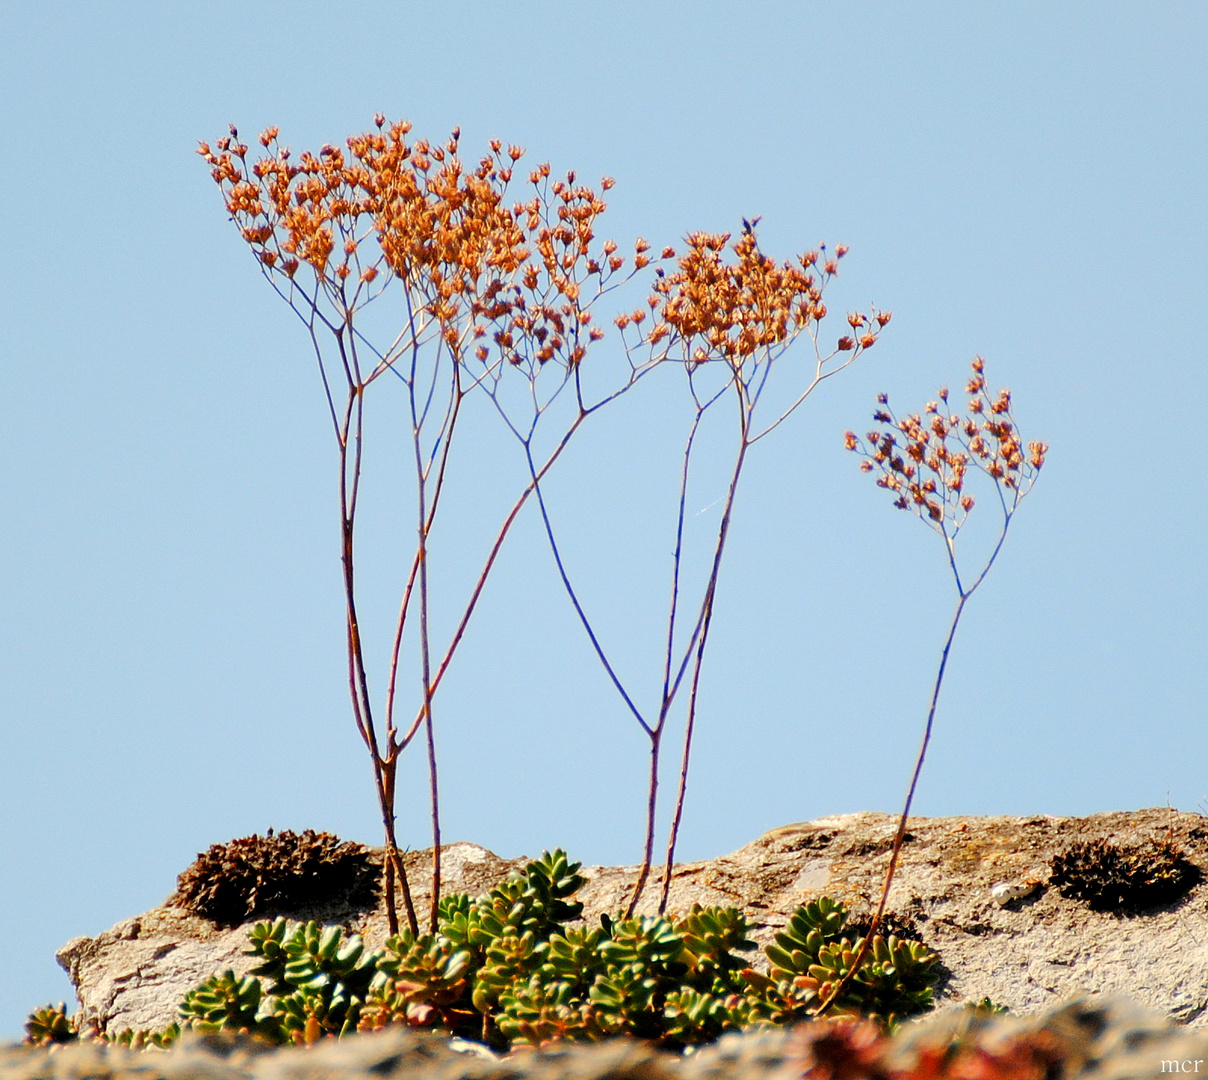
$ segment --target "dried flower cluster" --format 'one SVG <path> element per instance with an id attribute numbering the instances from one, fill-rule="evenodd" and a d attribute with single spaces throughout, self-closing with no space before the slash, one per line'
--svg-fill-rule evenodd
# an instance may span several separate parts
<path id="1" fill-rule="evenodd" d="M 841 245 L 829 257 L 823 247 L 803 253 L 795 262 L 778 263 L 760 250 L 755 232 L 748 227 L 732 246 L 734 262 L 726 262 L 725 253 L 731 234 L 690 233 L 686 240 L 688 249 L 670 274 L 659 266 L 647 305 L 659 318 L 644 336 L 649 345 L 680 346 L 684 361 L 693 367 L 710 361 L 722 361 L 739 373 L 749 358 L 773 355 L 804 331 L 815 331 L 828 312 L 822 296 L 827 283 L 838 273 L 838 263 L 848 249 Z M 873 310 L 871 317 L 855 312 L 847 316 L 853 333 L 840 338 L 834 351 L 841 354 L 871 347 L 892 313 Z M 641 327 L 648 313 L 643 307 L 616 317 L 616 324 L 623 332 L 630 326 Z M 675 254 L 671 249 L 664 250 L 664 259 Z"/>
<path id="2" fill-rule="evenodd" d="M 846 448 L 863 456 L 862 471 L 879 473 L 876 484 L 896 494 L 894 507 L 913 511 L 947 537 L 955 537 L 975 503 L 974 496 L 966 491 L 966 475 L 971 465 L 994 480 L 1004 505 L 1013 508 L 1029 490 L 1044 463 L 1047 444 L 1031 441 L 1025 454 L 1011 410 L 1011 393 L 1005 388 L 992 400 L 988 394 L 982 358 L 972 361 L 973 374 L 965 389 L 970 396 L 967 415 L 950 413 L 948 388 L 939 390 L 938 401 L 928 402 L 922 415 L 915 413 L 898 420 L 889 408 L 887 394 L 878 395 L 879 408 L 872 417 L 883 428 L 867 433 L 867 444 L 849 430 L 845 436 Z"/>
<path id="3" fill-rule="evenodd" d="M 278 129 L 268 128 L 259 139 L 266 152 L 251 164 L 235 128 L 213 148 L 203 142 L 199 149 L 224 193 L 227 209 L 265 268 L 293 281 L 304 262 L 338 311 L 346 313 L 379 293 L 392 276 L 402 282 L 414 306 L 411 344 L 426 340 L 423 333 L 432 325 L 455 357 L 461 358 L 471 344 L 478 361 L 487 362 L 492 351 L 512 364 L 543 364 L 554 358 L 571 367 L 583 360 L 587 344 L 604 336 L 593 323 L 590 305 L 628 264 L 613 241 L 598 241 L 593 228 L 606 205 L 594 189 L 577 183 L 573 171 L 554 181 L 548 163 L 534 168 L 528 176 L 529 198 L 509 204 L 506 196 L 523 149 L 492 140 L 489 152 L 471 169 L 459 157 L 459 131 L 442 145 L 408 140 L 409 122 L 387 123 L 379 114 L 372 132 L 347 139 L 348 152 L 330 145 L 292 161 L 289 148 L 277 144 Z M 649 266 L 648 245 L 638 240 L 630 272 Z M 614 183 L 604 177 L 602 191 Z"/>
<path id="4" fill-rule="evenodd" d="M 530 198 L 507 205 L 506 196 L 523 149 L 492 140 L 489 151 L 472 170 L 459 158 L 459 130 L 443 145 L 407 140 L 412 125 L 377 116 L 374 131 L 347 139 L 348 153 L 329 144 L 292 162 L 289 148 L 277 144 L 278 128 L 268 128 L 258 139 L 267 152 L 252 163 L 235 127 L 213 147 L 203 141 L 198 148 L 224 193 L 227 209 L 264 266 L 293 280 L 303 262 L 350 309 L 387 270 L 414 291 L 450 346 L 460 350 L 470 338 L 481 361 L 490 353 L 487 337 L 508 360 L 577 363 L 584 355 L 583 341 L 602 337 L 587 308 L 628 264 L 614 241 L 596 242 L 595 223 L 607 206 L 593 188 L 577 184 L 574 171 L 552 182 L 548 163 L 529 172 Z M 660 317 L 644 338 L 652 346 L 673 337 L 694 345 L 692 360 L 724 359 L 736 365 L 760 349 L 784 344 L 827 315 L 821 293 L 848 249 L 840 245 L 831 255 L 822 247 L 781 265 L 761 252 L 754 231 L 747 228 L 733 247 L 736 263 L 723 261 L 730 234 L 692 233 L 675 272 L 659 270 L 646 306 Z M 891 313 L 849 314 L 852 333 L 839 339 L 839 352 L 871 347 Z M 637 239 L 630 272 L 676 256 L 669 246 L 654 260 L 648 242 Z M 615 319 L 621 329 L 645 322 L 647 309 L 642 306 Z M 614 184 L 607 176 L 599 185 L 604 192 Z"/>

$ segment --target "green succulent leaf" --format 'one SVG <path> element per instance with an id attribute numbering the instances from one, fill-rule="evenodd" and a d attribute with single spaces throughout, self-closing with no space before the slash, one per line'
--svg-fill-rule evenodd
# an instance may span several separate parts
<path id="1" fill-rule="evenodd" d="M 78 1037 L 78 1029 L 67 1014 L 65 1001 L 56 1005 L 48 1004 L 30 1013 L 25 1023 L 26 1042 L 36 1045 L 57 1044 L 75 1041 Z"/>
<path id="2" fill-rule="evenodd" d="M 286 960 L 285 941 L 291 930 L 291 924 L 283 917 L 279 917 L 271 923 L 263 922 L 255 924 L 249 932 L 250 949 L 245 950 L 244 955 L 261 958 L 262 963 L 250 970 L 250 974 L 270 979 L 273 984 L 271 993 L 285 992 L 288 987 L 284 980 Z"/>
<path id="3" fill-rule="evenodd" d="M 556 979 L 550 980 L 547 973 L 534 973 L 527 982 L 513 984 L 501 997 L 497 1024 L 502 1035 L 517 1045 L 538 1045 L 562 1039 L 573 1039 L 579 1041 L 596 1041 L 606 1034 L 598 1023 L 592 1005 L 585 1000 L 574 983 Z"/>
<path id="4" fill-rule="evenodd" d="M 186 1026 L 204 1032 L 213 1032 L 223 1030 L 258 1030 L 263 989 L 260 981 L 250 974 L 239 979 L 230 969 L 223 973 L 209 978 L 187 993 L 179 1009 L 180 1015 Z"/>

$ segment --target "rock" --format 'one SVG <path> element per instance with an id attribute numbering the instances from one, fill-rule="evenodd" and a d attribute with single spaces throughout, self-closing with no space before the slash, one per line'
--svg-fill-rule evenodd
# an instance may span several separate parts
<path id="1" fill-rule="evenodd" d="M 844 1021 L 732 1034 L 688 1056 L 676 1056 L 635 1040 L 617 1039 L 595 1044 L 564 1044 L 502 1056 L 459 1053 L 437 1035 L 396 1027 L 343 1040 L 324 1039 L 312 1047 L 268 1048 L 245 1038 L 186 1035 L 171 1051 L 135 1051 L 92 1041 L 50 1048 L 0 1047 L 0 1080 L 77 1080 L 86 1076 L 114 1080 L 794 1080 L 839 1077 L 849 1080 L 970 1080 L 976 1078 L 1142 1080 L 1178 1073 L 1208 1073 L 1208 1032 L 1175 1027 L 1165 1018 L 1121 999 L 1082 999 L 1027 1017 L 994 1017 L 957 1008 L 904 1025 L 893 1039 L 883 1038 L 873 1026 Z"/>
<path id="2" fill-rule="evenodd" d="M 946 973 L 938 994 L 941 1003 L 989 998 L 1020 1013 L 1033 1012 L 1083 994 L 1124 995 L 1192 1027 L 1208 1024 L 1208 886 L 1198 885 L 1179 902 L 1128 917 L 1098 912 L 1047 887 L 1051 857 L 1074 842 L 1105 838 L 1119 844 L 1173 841 L 1199 866 L 1208 868 L 1208 822 L 1197 815 L 1154 809 L 1077 818 L 1031 817 L 912 818 L 888 908 L 940 954 Z M 687 909 L 693 902 L 740 907 L 758 927 L 753 936 L 761 945 L 770 942 L 798 904 L 825 893 L 845 902 L 856 919 L 868 913 L 878 894 L 897 822 L 890 814 L 859 813 L 777 828 L 733 853 L 710 861 L 676 865 L 670 896 L 671 909 Z M 206 976 L 229 968 L 242 975 L 253 963 L 245 956 L 247 927 L 223 930 L 170 904 L 124 922 L 97 937 L 73 939 L 57 955 L 77 989 L 84 1020 L 103 1024 L 109 1032 L 167 1026 L 184 994 Z M 479 895 L 527 859 L 505 860 L 476 845 L 458 842 L 442 849 L 443 889 Z M 636 867 L 585 869 L 589 880 L 580 893 L 587 921 L 622 907 L 636 878 Z M 289 915 L 340 923 L 378 946 L 387 936 L 385 911 L 316 908 Z M 431 851 L 419 851 L 405 857 L 418 913 L 427 911 Z M 1030 891 L 1000 904 L 991 890 L 1000 884 L 1034 883 Z M 657 906 L 657 876 L 640 909 L 651 911 Z"/>
<path id="3" fill-rule="evenodd" d="M 207 977 L 229 969 L 242 977 L 257 961 L 245 955 L 249 927 L 265 915 L 236 928 L 223 928 L 171 904 L 171 897 L 166 905 L 122 922 L 94 938 L 76 937 L 60 949 L 55 957 L 71 978 L 81 1005 L 80 1020 L 85 1024 L 95 1024 L 114 1034 L 124 1030 L 161 1029 L 177 1019 L 176 1008 L 187 992 Z M 442 869 L 446 891 L 486 892 L 512 869 L 525 865 L 526 860 L 503 860 L 478 845 L 458 842 L 442 849 Z M 369 914 L 344 907 L 313 907 L 289 913 L 291 917 L 337 923 L 364 934 L 372 947 L 381 944 L 388 935 L 385 909 Z M 431 851 L 409 854 L 406 863 L 410 877 L 431 871 Z M 425 911 L 430 894 L 417 880 L 415 891 L 417 911 Z"/>
<path id="4" fill-rule="evenodd" d="M 1029 896 L 1039 888 L 1043 883 L 1034 879 L 1029 879 L 1021 882 L 1001 882 L 991 887 L 990 891 L 991 896 L 1000 907 L 1004 907 L 1013 901 L 1023 899 Z"/>

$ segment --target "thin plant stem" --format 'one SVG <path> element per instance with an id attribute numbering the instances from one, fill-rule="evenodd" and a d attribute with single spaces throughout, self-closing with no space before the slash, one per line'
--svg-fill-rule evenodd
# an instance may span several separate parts
<path id="1" fill-rule="evenodd" d="M 387 740 L 392 749 L 396 746 L 396 729 L 393 722 L 394 709 L 401 648 L 407 617 L 420 563 L 418 550 L 413 558 L 408 578 L 403 590 L 395 630 L 389 667 L 386 704 L 386 720 Z"/>
<path id="2" fill-rule="evenodd" d="M 653 738 L 656 729 L 647 722 L 627 691 L 609 660 L 568 576 L 552 526 L 531 453 L 531 446 L 526 441 L 525 450 L 532 480 L 530 487 L 536 494 L 539 511 L 559 576 L 575 611 L 601 664 L 617 692 L 644 731 Z"/>
<path id="3" fill-rule="evenodd" d="M 392 842 L 392 861 L 396 868 L 399 881 L 403 892 L 405 907 L 408 917 L 409 926 L 413 935 L 418 936 L 418 920 L 416 915 L 412 896 L 402 854 L 398 849 L 397 842 Z"/>
<path id="4" fill-rule="evenodd" d="M 679 494 L 668 617 L 667 639 L 662 697 L 666 702 L 670 689 L 672 660 L 674 649 L 674 637 L 678 603 L 687 492 L 689 482 L 692 453 L 704 411 L 703 407 L 698 406 L 685 444 Z"/>
<path id="5" fill-rule="evenodd" d="M 963 584 L 955 551 L 955 538 L 960 526 L 959 522 L 950 530 L 943 516 L 938 526 L 934 526 L 944 541 L 946 555 L 957 589 L 958 599 L 944 644 L 930 702 L 923 736 L 898 824 L 878 903 L 862 944 L 846 973 L 836 984 L 830 995 L 815 1011 L 814 1015 L 820 1015 L 832 1006 L 855 976 L 872 946 L 872 941 L 884 913 L 906 833 L 909 814 L 931 737 L 935 715 L 952 644 L 966 604 L 985 580 L 1001 552 L 1015 512 L 1027 488 L 1021 488 L 1018 481 L 1014 485 L 1012 502 L 1008 503 L 1003 492 L 1004 485 L 995 482 L 1003 514 L 1002 526 L 995 544 L 977 577 L 967 589 Z M 1033 444 L 1033 453 L 1039 455 L 1038 461 L 1033 461 L 1033 469 L 1038 470 L 1043 462 L 1043 444 Z"/>
<path id="6" fill-rule="evenodd" d="M 660 915 L 666 910 L 678 833 L 682 819 L 701 673 L 706 645 L 711 625 L 718 582 L 740 479 L 748 450 L 751 444 L 748 438 L 752 407 L 747 401 L 739 383 L 741 433 L 740 446 L 731 479 L 720 525 L 710 576 L 702 606 L 701 625 L 689 694 L 688 713 L 685 723 L 685 736 L 675 810 L 670 830 L 659 908 Z"/>
<path id="7" fill-rule="evenodd" d="M 419 582 L 420 586 L 419 602 L 422 705 L 428 757 L 431 823 L 433 840 L 433 859 L 430 931 L 435 933 L 440 897 L 440 865 L 441 861 L 438 781 L 433 723 L 429 626 L 428 547 L 428 514 L 426 504 L 426 478 L 422 463 L 419 421 L 415 422 L 414 429 L 417 471 L 418 535 Z M 414 418 L 414 397 L 412 397 L 412 410 Z"/>
<path id="8" fill-rule="evenodd" d="M 420 564 L 420 551 L 417 547 L 400 603 L 388 672 L 386 707 L 387 743 L 393 752 L 396 745 L 396 729 L 394 723 L 394 708 L 400 652 L 410 603 Z M 464 395 L 460 381 L 461 365 L 454 364 L 452 376 L 452 396 L 440 436 L 440 458 L 426 524 L 426 532 L 430 534 L 444 486 L 447 464 L 454 431 Z"/>
<path id="9" fill-rule="evenodd" d="M 696 660 L 693 680 L 693 704 L 711 618 L 712 610 L 738 484 L 746 458 L 751 407 L 740 372 L 736 372 L 733 380 L 739 412 L 739 445 L 729 485 L 711 566 L 695 630 L 687 646 L 684 658 L 685 665 L 695 651 Z M 653 849 L 656 818 L 657 774 L 652 774 L 649 784 L 644 856 L 626 914 L 632 916 L 648 881 L 653 861 Z M 652 757 L 656 760 L 673 694 L 680 684 L 677 678 L 674 690 L 669 693 L 665 690 L 657 724 L 651 733 Z M 687 748 L 690 743 L 689 734 L 681 770 L 681 781 L 686 784 Z M 691 706 L 686 726 L 690 731 L 695 711 Z M 682 805 L 683 787 L 676 804 Z"/>
<path id="10" fill-rule="evenodd" d="M 961 592 L 948 630 L 932 692 L 924 733 L 914 766 L 904 805 L 899 820 L 878 904 L 860 947 L 846 973 L 836 984 L 831 994 L 816 1010 L 815 1015 L 820 1015 L 833 1004 L 855 976 L 871 948 L 873 937 L 878 928 L 885 909 L 900 853 L 906 835 L 909 813 L 931 738 L 934 718 L 952 644 L 966 603 L 973 593 Z"/>
<path id="11" fill-rule="evenodd" d="M 648 877 L 653 858 L 654 826 L 657 804 L 659 758 L 661 746 L 662 723 L 650 735 L 650 773 L 648 783 L 647 821 L 643 852 L 643 859 L 638 878 L 626 911 L 626 918 L 632 918 Z"/>
<path id="12" fill-rule="evenodd" d="M 531 480 L 514 504 L 495 537 L 483 567 L 476 581 L 457 627 L 430 683 L 430 694 L 435 694 L 463 638 L 471 618 L 506 538 L 517 517 L 540 482 L 560 457 L 584 418 L 585 414 L 575 420 L 536 475 L 536 480 Z M 398 745 L 405 749 L 423 722 L 424 711 L 421 707 L 407 732 Z"/>
<path id="13" fill-rule="evenodd" d="M 354 549 L 356 507 L 355 496 L 361 465 L 360 451 L 363 431 L 363 388 L 355 384 L 350 389 L 339 440 L 341 534 L 343 575 L 347 616 L 347 639 L 350 691 L 357 728 L 369 751 L 386 841 L 386 862 L 394 866 L 403 888 L 409 923 L 417 931 L 417 924 L 404 867 L 397 854 L 394 826 L 394 795 L 396 764 L 394 754 L 384 759 L 380 751 L 372 715 L 357 612 Z M 393 899 L 393 882 L 389 882 L 387 890 L 387 914 L 390 933 L 398 933 L 398 921 Z M 348 454 L 350 435 L 356 448 L 350 463 Z M 350 496 L 348 480 L 350 469 L 354 479 Z"/>
<path id="14" fill-rule="evenodd" d="M 420 589 L 419 604 L 422 706 L 429 771 L 430 812 L 433 843 L 432 894 L 431 896 L 430 931 L 435 932 L 440 890 L 440 833 L 438 779 L 436 766 L 430 674 L 429 626 L 428 613 L 429 602 L 427 544 L 424 507 L 424 485 L 421 477 L 419 484 L 419 569 Z"/>
<path id="15" fill-rule="evenodd" d="M 707 629 L 699 641 L 689 696 L 689 700 L 676 801 L 670 830 L 658 911 L 660 915 L 666 912 L 673 872 L 675 849 L 684 809 L 691 747 L 693 738 L 699 682 L 707 633 Z M 711 619 L 712 604 L 708 613 Z"/>

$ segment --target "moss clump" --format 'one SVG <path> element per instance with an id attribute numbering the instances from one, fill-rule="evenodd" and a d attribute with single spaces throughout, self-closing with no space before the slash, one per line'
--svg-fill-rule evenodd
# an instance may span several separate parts
<path id="1" fill-rule="evenodd" d="M 329 833 L 306 830 L 300 834 L 287 830 L 276 834 L 270 829 L 265 837 L 254 835 L 209 847 L 179 876 L 173 902 L 220 925 L 235 926 L 261 914 L 291 911 L 313 904 L 344 903 L 355 908 L 371 907 L 376 901 L 380 872 L 363 845 L 344 841 Z"/>
<path id="2" fill-rule="evenodd" d="M 1066 898 L 1081 900 L 1095 911 L 1129 914 L 1171 903 L 1179 899 L 1203 879 L 1198 867 L 1188 861 L 1182 851 L 1168 842 L 1137 845 L 1117 845 L 1102 838 L 1078 843 L 1053 857 L 1050 883 Z"/>

